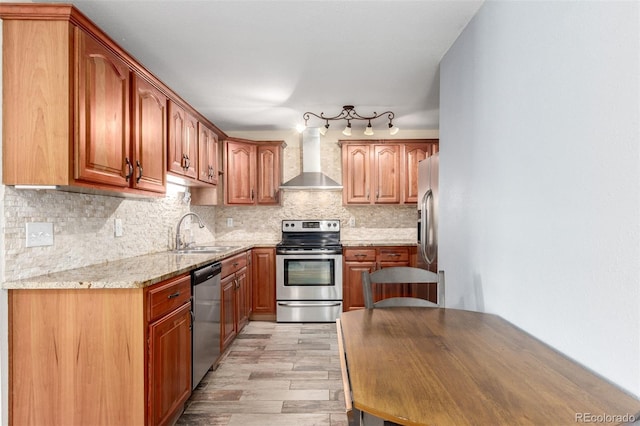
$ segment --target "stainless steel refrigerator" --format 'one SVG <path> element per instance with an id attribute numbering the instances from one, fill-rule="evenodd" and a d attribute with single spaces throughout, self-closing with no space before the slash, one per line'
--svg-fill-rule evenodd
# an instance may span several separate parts
<path id="1" fill-rule="evenodd" d="M 437 272 L 438 249 L 438 200 L 439 192 L 438 185 L 439 163 L 439 154 L 437 153 L 418 163 L 418 212 L 419 216 L 418 223 L 418 266 L 433 272 Z"/>

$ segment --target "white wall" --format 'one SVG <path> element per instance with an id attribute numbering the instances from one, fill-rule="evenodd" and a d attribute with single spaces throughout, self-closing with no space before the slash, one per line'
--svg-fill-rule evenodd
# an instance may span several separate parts
<path id="1" fill-rule="evenodd" d="M 440 163 L 441 179 L 440 266 L 447 272 L 448 306 L 496 313 L 636 395 L 640 395 L 640 161 L 639 110 L 640 76 L 639 2 L 523 2 L 487 1 L 441 61 Z"/>

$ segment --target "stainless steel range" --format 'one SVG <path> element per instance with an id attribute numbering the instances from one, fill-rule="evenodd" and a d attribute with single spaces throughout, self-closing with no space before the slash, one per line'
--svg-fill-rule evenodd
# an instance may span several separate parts
<path id="1" fill-rule="evenodd" d="M 342 286 L 342 246 L 340 242 L 340 220 L 283 220 L 282 225 L 282 240 L 276 247 L 276 278 L 277 322 L 333 322 L 339 317 L 342 310 L 343 291 Z"/>

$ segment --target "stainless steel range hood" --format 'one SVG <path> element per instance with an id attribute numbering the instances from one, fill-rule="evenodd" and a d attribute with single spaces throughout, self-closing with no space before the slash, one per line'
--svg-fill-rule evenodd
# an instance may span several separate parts
<path id="1" fill-rule="evenodd" d="M 320 136 L 318 128 L 308 128 L 303 131 L 301 147 L 302 153 L 302 173 L 290 180 L 280 186 L 280 189 L 310 189 L 339 190 L 344 187 L 321 172 L 320 167 Z"/>

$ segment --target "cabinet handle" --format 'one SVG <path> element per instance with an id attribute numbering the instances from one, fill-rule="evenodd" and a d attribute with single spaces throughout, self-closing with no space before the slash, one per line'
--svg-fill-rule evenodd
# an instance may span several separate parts
<path id="1" fill-rule="evenodd" d="M 398 257 L 401 255 L 397 253 L 388 253 L 387 255 L 390 257 Z"/>
<path id="2" fill-rule="evenodd" d="M 251 190 L 251 199 L 253 202 L 254 198 L 255 193 L 253 187 Z"/>
<path id="3" fill-rule="evenodd" d="M 367 188 L 366 193 L 366 199 L 369 200 L 370 198 L 369 188 L 368 190 Z"/>
<path id="4" fill-rule="evenodd" d="M 234 262 L 233 265 L 235 267 L 239 265 L 239 262 Z"/>
<path id="5" fill-rule="evenodd" d="M 361 257 L 366 257 L 366 254 L 358 253 L 353 256 L 360 258 Z"/>
<path id="6" fill-rule="evenodd" d="M 133 166 L 128 157 L 125 158 L 125 162 L 127 169 L 127 171 L 125 177 L 127 183 L 133 174 Z"/>
<path id="7" fill-rule="evenodd" d="M 178 291 L 172 294 L 168 295 L 168 299 L 172 299 L 178 297 L 180 295 L 180 291 Z"/>
<path id="8" fill-rule="evenodd" d="M 379 198 L 379 190 L 376 190 L 376 200 L 380 199 Z"/>
<path id="9" fill-rule="evenodd" d="M 137 159 L 136 164 L 139 173 L 136 179 L 136 183 L 139 183 L 143 175 L 143 169 L 139 161 Z"/>
<path id="10" fill-rule="evenodd" d="M 188 155 L 185 155 L 185 169 L 189 169 L 190 167 L 190 159 Z"/>

